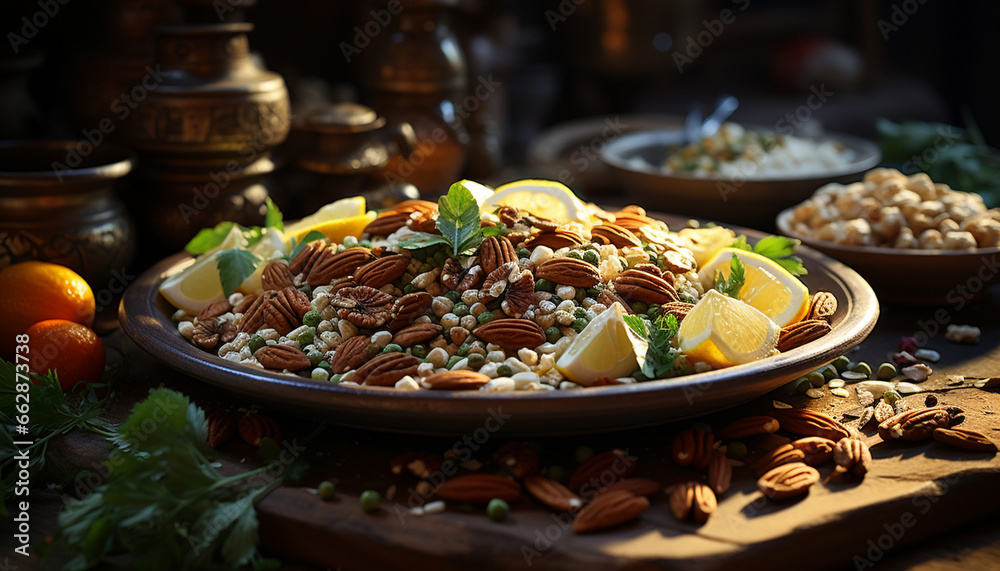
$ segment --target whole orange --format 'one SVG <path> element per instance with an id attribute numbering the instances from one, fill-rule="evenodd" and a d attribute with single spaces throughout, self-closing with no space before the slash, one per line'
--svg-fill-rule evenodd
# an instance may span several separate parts
<path id="1" fill-rule="evenodd" d="M 100 380 L 104 370 L 106 358 L 106 352 L 102 342 L 95 332 L 88 327 L 74 322 L 60 319 L 52 319 L 39 322 L 27 329 L 29 357 L 29 371 L 36 373 L 45 373 L 53 369 L 57 371 L 60 384 L 64 391 L 68 391 L 79 382 L 94 382 Z"/>
<path id="2" fill-rule="evenodd" d="M 35 323 L 48 319 L 63 319 L 89 326 L 93 324 L 95 312 L 95 297 L 90 287 L 82 277 L 67 267 L 46 262 L 30 261 L 12 265 L 0 270 L 0 355 L 9 359 L 13 357 L 17 335 L 23 333 Z"/>

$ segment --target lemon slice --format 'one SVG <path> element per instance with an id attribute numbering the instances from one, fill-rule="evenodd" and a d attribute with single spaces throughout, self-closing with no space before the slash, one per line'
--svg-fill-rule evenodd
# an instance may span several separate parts
<path id="1" fill-rule="evenodd" d="M 573 342 L 558 360 L 554 367 L 567 378 L 579 384 L 588 386 L 601 377 L 615 378 L 629 375 L 639 368 L 635 350 L 627 332 L 628 328 L 623 318 L 626 313 L 620 303 L 616 302 L 595 318 L 574 338 Z"/>
<path id="2" fill-rule="evenodd" d="M 721 271 L 724 277 L 729 278 L 731 257 L 736 254 L 745 267 L 745 283 L 739 293 L 739 299 L 764 313 L 780 327 L 799 321 L 805 317 L 809 308 L 809 291 L 803 283 L 771 259 L 752 252 L 731 248 L 722 248 L 699 272 L 699 278 L 706 289 L 712 286 L 716 271 Z"/>
<path id="3" fill-rule="evenodd" d="M 322 207 L 314 213 L 301 219 L 297 222 L 285 226 L 285 231 L 286 236 L 296 235 L 300 230 L 311 228 L 330 221 L 364 215 L 366 211 L 366 200 L 361 195 L 338 200 Z"/>
<path id="4" fill-rule="evenodd" d="M 735 234 L 732 230 L 720 226 L 701 228 L 683 228 L 677 234 L 686 241 L 688 249 L 692 252 L 699 267 L 703 267 L 710 260 L 722 249 L 731 245 L 735 238 Z"/>
<path id="5" fill-rule="evenodd" d="M 466 179 L 464 179 L 456 183 L 465 187 L 473 196 L 477 203 L 482 207 L 494 195 L 495 191 L 491 188 L 478 182 Z"/>
<path id="6" fill-rule="evenodd" d="M 562 222 L 589 222 L 590 218 L 586 205 L 566 186 L 556 181 L 527 179 L 513 182 L 498 187 L 492 196 L 485 201 L 483 208 L 489 211 L 498 206 L 506 205 L 530 212 L 536 215 Z"/>
<path id="7" fill-rule="evenodd" d="M 360 237 L 365 227 L 378 215 L 373 211 L 354 216 L 321 222 L 314 225 L 299 228 L 291 233 L 286 227 L 285 236 L 289 243 L 293 237 L 297 241 L 301 241 L 309 232 L 316 231 L 324 235 L 333 243 L 340 243 L 348 236 Z"/>
<path id="8" fill-rule="evenodd" d="M 776 347 L 780 329 L 772 320 L 755 308 L 739 300 L 728 297 L 715 290 L 709 290 L 691 310 L 681 323 L 678 333 L 679 348 L 694 362 L 703 361 L 717 368 L 721 368 L 754 361 L 769 356 Z"/>

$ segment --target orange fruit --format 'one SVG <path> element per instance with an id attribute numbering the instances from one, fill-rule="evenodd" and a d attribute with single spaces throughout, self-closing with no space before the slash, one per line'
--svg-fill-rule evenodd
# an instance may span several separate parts
<path id="1" fill-rule="evenodd" d="M 36 323 L 27 330 L 29 354 L 29 368 L 31 372 L 44 374 L 50 370 L 57 370 L 60 384 L 64 391 L 68 391 L 79 382 L 95 382 L 100 380 L 104 370 L 106 358 L 106 352 L 102 342 L 95 332 L 88 327 L 71 321 L 59 319 L 51 319 Z"/>
<path id="2" fill-rule="evenodd" d="M 0 270 L 0 355 L 9 359 L 13 357 L 16 344 L 15 337 L 23 333 L 35 323 L 48 319 L 62 319 L 82 324 L 89 327 L 93 324 L 95 312 L 95 297 L 90 287 L 82 277 L 67 267 L 46 262 L 30 261 L 12 265 Z"/>

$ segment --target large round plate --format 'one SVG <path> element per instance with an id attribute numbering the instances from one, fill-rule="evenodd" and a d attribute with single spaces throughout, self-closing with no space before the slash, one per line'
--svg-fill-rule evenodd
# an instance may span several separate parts
<path id="1" fill-rule="evenodd" d="M 141 275 L 124 293 L 119 313 L 122 328 L 140 347 L 180 372 L 239 394 L 244 398 L 335 423 L 377 430 L 434 434 L 470 434 L 479 429 L 516 434 L 549 435 L 608 431 L 656 424 L 692 417 L 744 403 L 829 362 L 863 340 L 874 327 L 879 311 L 877 299 L 868 284 L 850 268 L 810 248 L 802 247 L 799 252 L 810 274 L 803 279 L 812 291 L 834 292 L 840 305 L 830 334 L 800 348 L 749 364 L 672 379 L 569 391 L 527 392 L 510 394 L 431 391 L 402 392 L 389 388 L 352 388 L 237 365 L 194 347 L 179 334 L 171 319 L 173 308 L 157 291 L 162 280 L 183 267 L 191 257 L 179 253 L 160 262 Z M 683 225 L 679 217 L 655 215 L 676 227 Z M 755 239 L 763 236 L 762 232 L 733 228 Z"/>

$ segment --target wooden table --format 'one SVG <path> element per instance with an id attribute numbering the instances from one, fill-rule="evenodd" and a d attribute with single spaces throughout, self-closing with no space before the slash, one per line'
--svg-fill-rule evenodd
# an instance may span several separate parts
<path id="1" fill-rule="evenodd" d="M 263 550 L 295 569 L 484 569 L 519 568 L 571 570 L 592 569 L 647 569 L 788 568 L 847 568 L 910 569 L 995 568 L 1000 566 L 1000 524 L 993 515 L 1000 509 L 1000 459 L 990 454 L 954 452 L 934 442 L 874 447 L 874 468 L 862 482 L 818 483 L 806 498 L 790 502 L 768 502 L 755 489 L 753 476 L 747 468 L 736 469 L 733 489 L 720 499 L 719 511 L 702 527 L 678 522 L 670 515 L 665 495 L 656 498 L 640 521 L 600 533 L 576 536 L 568 528 L 568 516 L 556 514 L 530 499 L 515 505 L 505 522 L 492 522 L 480 508 L 466 514 L 451 507 L 445 513 L 416 517 L 406 511 L 415 478 L 390 474 L 389 460 L 411 450 L 441 454 L 462 439 L 385 434 L 330 426 L 306 447 L 306 454 L 323 454 L 303 482 L 283 484 L 258 504 Z M 978 325 L 984 330 L 981 342 L 975 347 L 945 343 L 942 324 L 933 332 L 935 308 L 885 307 L 875 332 L 849 357 L 876 365 L 893 352 L 900 337 L 924 330 L 931 337 L 927 345 L 941 352 L 942 360 L 924 386 L 943 403 L 962 407 L 967 419 L 963 424 L 1000 440 L 1000 398 L 995 391 L 947 386 L 948 376 L 987 377 L 1000 375 L 1000 288 L 994 287 L 990 299 L 961 309 L 946 308 L 948 322 Z M 666 485 L 698 475 L 674 466 L 669 459 L 669 445 L 675 433 L 691 424 L 687 422 L 633 431 L 566 438 L 538 437 L 543 463 L 573 469 L 575 448 L 584 444 L 596 451 L 623 447 L 639 459 L 637 476 L 654 478 Z M 245 407 L 255 405 L 174 372 L 143 353 L 118 331 L 105 338 L 109 347 L 120 347 L 133 365 L 110 408 L 110 417 L 120 421 L 151 387 L 163 385 L 188 393 L 202 407 Z M 717 427 L 739 416 L 766 412 L 774 399 L 835 415 L 857 406 L 854 397 L 812 399 L 781 389 L 750 404 L 702 419 Z M 106 454 L 106 443 L 91 433 L 76 432 L 59 444 L 65 457 L 91 471 Z M 53 494 L 33 494 L 32 535 L 36 543 L 53 531 L 62 498 Z M 255 450 L 237 439 L 220 449 L 221 472 L 235 473 L 261 465 Z M 394 485 L 396 495 L 372 516 L 361 512 L 357 495 L 366 488 L 385 490 Z M 1 564 L 6 556 L 11 570 L 41 568 L 36 558 L 27 561 L 12 552 L 10 522 L 4 522 Z M 313 432 L 315 423 L 274 413 L 288 440 Z M 324 503 L 311 491 L 322 479 L 337 481 L 337 500 Z M 476 455 L 486 462 L 491 451 L 507 441 L 502 434 L 492 435 Z M 923 405 L 924 393 L 907 397 L 915 406 Z"/>

